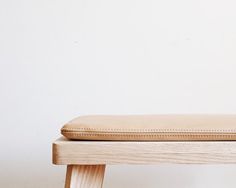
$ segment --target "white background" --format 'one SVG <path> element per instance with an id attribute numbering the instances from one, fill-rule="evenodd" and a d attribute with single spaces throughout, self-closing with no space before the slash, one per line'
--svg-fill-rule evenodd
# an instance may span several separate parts
<path id="1" fill-rule="evenodd" d="M 234 0 L 121 0 L 8 0 L 0 0 L 0 138 L 0 187 L 9 188 L 56 188 L 63 187 L 65 167 L 51 165 L 51 144 L 60 134 L 59 130 L 64 123 L 78 115 L 91 114 L 142 114 L 175 113 L 236 113 L 236 21 L 236 4 Z M 204 166 L 192 165 L 158 165 L 156 166 L 108 166 L 105 181 L 105 188 L 128 188 L 132 187 L 143 188 L 232 188 L 236 187 L 235 177 L 236 171 L 236 165 L 208 165 Z"/>

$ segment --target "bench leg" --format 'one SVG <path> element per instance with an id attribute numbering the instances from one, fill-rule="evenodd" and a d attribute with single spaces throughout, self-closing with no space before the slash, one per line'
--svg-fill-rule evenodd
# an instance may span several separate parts
<path id="1" fill-rule="evenodd" d="M 104 179 L 105 165 L 68 165 L 67 168 L 66 179 L 65 184 L 65 188 L 102 188 L 103 180 Z"/>

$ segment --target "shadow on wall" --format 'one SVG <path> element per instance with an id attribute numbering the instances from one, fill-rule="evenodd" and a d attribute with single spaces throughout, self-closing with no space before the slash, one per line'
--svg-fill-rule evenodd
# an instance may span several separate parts
<path id="1" fill-rule="evenodd" d="M 177 187 L 186 188 L 207 188 L 211 187 L 218 188 L 235 188 L 236 186 L 235 178 L 236 170 L 236 165 L 153 165 L 146 166 L 138 165 L 110 165 L 112 166 L 107 166 L 106 171 L 104 184 L 104 188 L 133 188 L 131 187 L 140 188 L 179 188 Z M 66 166 L 55 166 L 44 161 L 40 163 L 35 163 L 35 161 L 28 162 L 25 160 L 21 163 L 10 163 L 12 164 L 5 163 L 1 168 L 1 178 L 0 187 L 9 188 L 63 188 L 66 169 Z"/>
<path id="2" fill-rule="evenodd" d="M 140 188 L 203 188 L 207 188 L 211 187 L 218 188 L 236 188 L 235 176 L 236 170 L 236 165 L 165 165 L 143 166 L 128 166 L 122 165 L 120 166 L 110 166 L 106 171 L 104 186 L 106 188 L 133 188 L 131 187 Z"/>
<path id="3" fill-rule="evenodd" d="M 11 162 L 4 163 L 0 170 L 0 187 L 9 188 L 63 188 L 64 186 L 65 169 L 67 169 L 63 166 L 52 166 L 54 165 L 48 163 L 48 161 L 45 162 L 45 160 L 37 163 L 33 162 L 28 162 L 25 160 L 22 162 L 15 163 L 15 162 L 9 163 Z"/>

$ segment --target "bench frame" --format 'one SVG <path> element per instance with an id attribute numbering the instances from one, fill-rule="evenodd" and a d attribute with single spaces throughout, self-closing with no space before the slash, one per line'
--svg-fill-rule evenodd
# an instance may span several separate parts
<path id="1" fill-rule="evenodd" d="M 132 164 L 158 164 L 162 163 L 185 164 L 236 164 L 236 141 L 162 141 L 155 142 L 145 141 L 141 142 L 131 141 L 72 141 L 62 137 L 53 143 L 53 163 L 57 165 L 67 165 L 67 171 L 66 175 L 65 188 L 100 188 L 102 187 L 105 170 L 105 165 Z"/>

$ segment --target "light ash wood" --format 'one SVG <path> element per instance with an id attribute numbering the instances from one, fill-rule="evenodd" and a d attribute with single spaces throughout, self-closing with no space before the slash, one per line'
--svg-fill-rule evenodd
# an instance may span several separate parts
<path id="1" fill-rule="evenodd" d="M 53 143 L 53 163 L 62 165 L 75 164 L 87 164 L 85 165 L 94 164 L 148 164 L 171 163 L 198 164 L 225 164 L 236 163 L 236 141 L 218 141 L 212 142 L 208 141 L 186 142 L 137 142 L 103 141 L 70 141 L 63 137 Z"/>
<path id="2" fill-rule="evenodd" d="M 67 171 L 65 184 L 65 188 L 102 188 L 103 180 L 104 179 L 105 165 L 68 165 L 67 167 Z"/>

